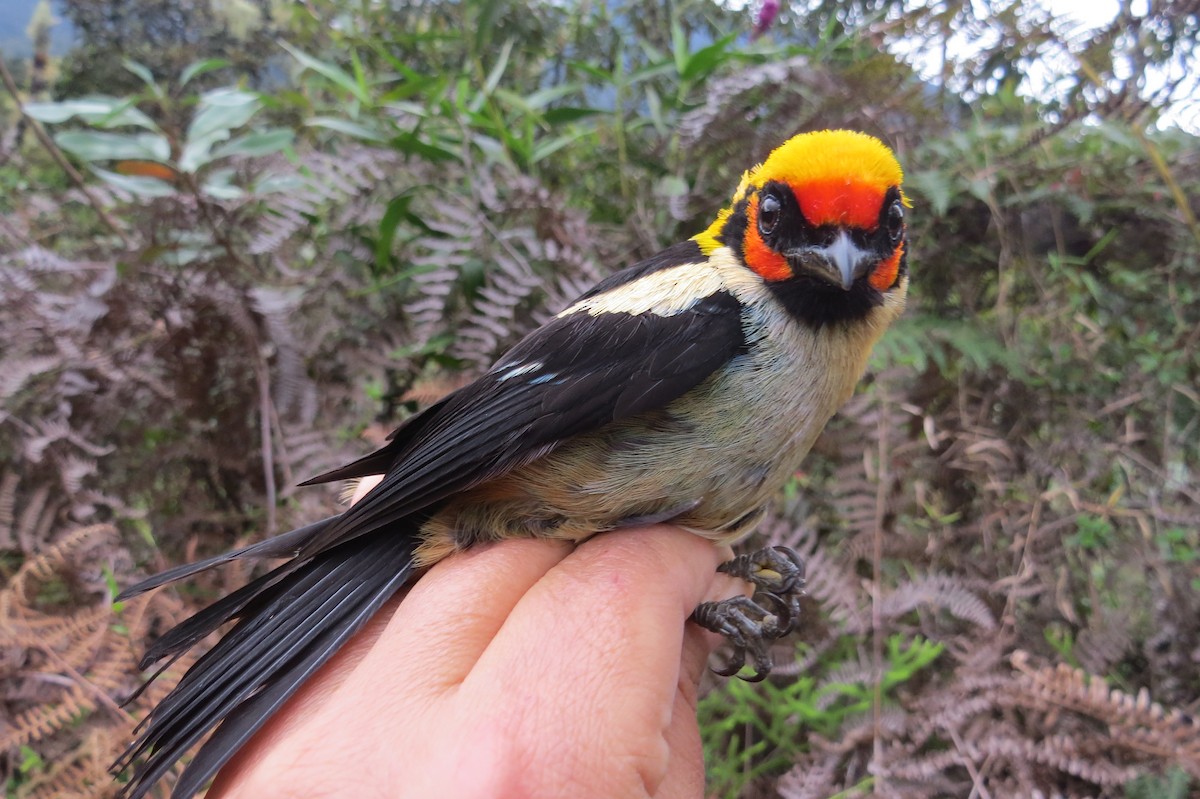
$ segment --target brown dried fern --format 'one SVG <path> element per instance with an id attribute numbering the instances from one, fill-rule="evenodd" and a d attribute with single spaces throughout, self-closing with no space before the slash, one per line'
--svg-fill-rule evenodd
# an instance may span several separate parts
<path id="1" fill-rule="evenodd" d="M 104 577 L 95 567 L 97 563 L 130 562 L 121 552 L 115 528 L 108 523 L 75 529 L 26 560 L 0 592 L 0 636 L 6 643 L 0 655 L 0 764 L 16 762 L 18 748 L 27 747 L 41 754 L 46 765 L 14 783 L 18 796 L 104 796 L 115 790 L 107 766 L 124 745 L 133 716 L 119 705 L 137 686 L 136 652 L 152 627 L 159 630 L 184 614 L 177 600 L 164 593 L 131 601 L 115 616 Z M 142 712 L 166 690 L 158 687 L 139 698 L 132 711 Z M 55 598 L 66 588 L 71 598 L 65 603 Z"/>

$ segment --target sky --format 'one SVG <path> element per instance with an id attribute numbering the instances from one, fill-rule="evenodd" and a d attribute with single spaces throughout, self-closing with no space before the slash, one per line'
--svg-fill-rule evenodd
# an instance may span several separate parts
<path id="1" fill-rule="evenodd" d="M 1161 89 L 1167 81 L 1179 77 L 1178 72 L 1185 71 L 1189 74 L 1184 83 L 1175 91 L 1175 96 L 1180 99 L 1160 121 L 1160 127 L 1176 125 L 1194 134 L 1200 134 L 1200 62 L 1188 64 L 1181 64 L 1169 71 L 1158 70 L 1149 72 L 1146 76 L 1146 87 L 1151 91 Z M 1058 25 L 1063 27 L 1063 33 L 1073 32 L 1077 35 L 1103 27 L 1111 23 L 1118 13 L 1120 6 L 1119 0 L 1042 0 L 1041 4 L 1049 10 Z M 1134 0 L 1132 10 L 1136 17 L 1146 13 L 1147 0 Z"/>
<path id="2" fill-rule="evenodd" d="M 1083 41 L 1091 32 L 1109 25 L 1120 11 L 1120 0 L 1039 0 L 1027 3 L 1028 7 L 1044 9 L 1048 14 L 1054 29 L 1064 41 Z M 1159 128 L 1177 126 L 1193 134 L 1200 135 L 1200 63 L 1194 62 L 1148 72 L 1145 78 L 1145 86 L 1150 92 L 1160 88 L 1186 71 L 1185 82 L 1175 90 L 1176 100 L 1159 121 Z M 1077 69 L 1077 62 L 1066 53 L 1056 57 L 1048 57 L 1030 66 L 1027 73 L 1028 79 L 1020 91 L 1027 96 L 1053 96 L 1065 87 Z M 940 54 L 925 55 L 914 51 L 906 52 L 901 42 L 897 51 L 913 64 L 924 77 L 932 79 L 941 74 Z M 974 46 L 964 37 L 950 41 L 949 51 L 952 58 L 970 57 Z M 1133 0 L 1131 10 L 1136 17 L 1145 14 L 1148 0 Z M 977 0 L 972 0 L 977 7 L 977 13 L 982 13 L 982 4 Z"/>

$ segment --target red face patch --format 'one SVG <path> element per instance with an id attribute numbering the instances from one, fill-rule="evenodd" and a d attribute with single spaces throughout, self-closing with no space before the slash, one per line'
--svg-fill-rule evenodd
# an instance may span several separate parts
<path id="1" fill-rule="evenodd" d="M 792 271 L 783 255 L 770 248 L 762 239 L 758 227 L 758 196 L 750 200 L 747 209 L 748 220 L 743 241 L 743 257 L 746 264 L 767 281 L 781 281 L 792 277 Z"/>
<path id="2" fill-rule="evenodd" d="M 839 180 L 808 182 L 794 191 L 804 216 L 814 226 L 831 225 L 856 228 L 866 231 L 874 230 L 878 225 L 880 211 L 885 197 L 878 189 L 864 184 Z"/>
<path id="3" fill-rule="evenodd" d="M 889 290 L 895 283 L 898 274 L 900 261 L 904 252 L 904 244 L 902 241 L 891 256 L 879 264 L 871 273 L 868 279 L 871 286 L 881 292 Z"/>

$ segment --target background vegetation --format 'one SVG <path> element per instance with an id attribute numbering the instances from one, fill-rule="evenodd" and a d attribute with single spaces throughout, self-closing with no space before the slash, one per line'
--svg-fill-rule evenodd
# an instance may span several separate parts
<path id="1" fill-rule="evenodd" d="M 893 144 L 906 168 L 912 220 L 913 305 L 877 353 L 868 382 L 827 432 L 762 533 L 805 552 L 811 578 L 804 630 L 779 653 L 787 666 L 763 685 L 714 681 L 700 709 L 713 797 L 1200 796 L 1200 169 L 1194 82 L 1200 2 L 1123 4 L 1110 25 L 1086 32 L 1051 22 L 1036 3 L 822 2 L 735 10 L 707 0 L 551 4 L 533 0 L 415 3 L 65 0 L 55 7 L 79 33 L 70 53 L 50 58 L 48 6 L 34 13 L 30 56 L 5 60 L 0 173 L 0 767 L 8 797 L 107 795 L 115 789 L 104 770 L 161 688 L 122 709 L 139 680 L 133 665 L 146 639 L 247 576 L 237 568 L 112 609 L 114 589 L 164 565 L 225 549 L 327 513 L 336 496 L 293 484 L 362 452 L 401 418 L 478 371 L 526 329 L 597 277 L 701 228 L 746 168 L 794 131 L 837 125 L 866 129 Z"/>

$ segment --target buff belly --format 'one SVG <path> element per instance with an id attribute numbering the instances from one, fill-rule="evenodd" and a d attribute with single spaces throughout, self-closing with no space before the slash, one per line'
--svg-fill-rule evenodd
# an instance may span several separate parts
<path id="1" fill-rule="evenodd" d="M 453 551 L 478 543 L 516 537 L 548 538 L 578 541 L 600 532 L 640 523 L 669 521 L 726 544 L 748 534 L 761 519 L 763 509 L 797 468 L 839 402 L 823 402 L 763 419 L 739 418 L 739 411 L 755 406 L 743 396 L 747 383 L 718 376 L 659 412 L 611 424 L 592 434 L 574 439 L 542 458 L 457 496 L 422 527 L 423 545 L 417 554 L 421 564 L 431 564 Z M 774 377 L 783 382 L 789 375 L 779 374 Z"/>

